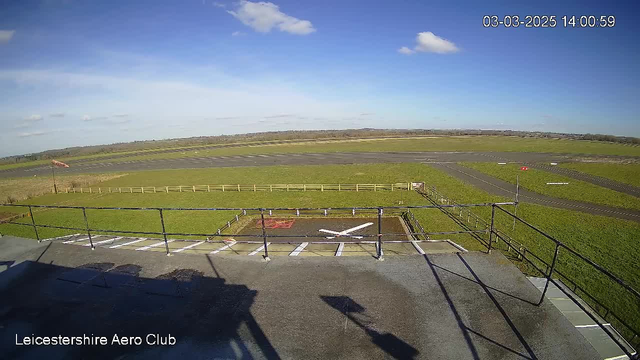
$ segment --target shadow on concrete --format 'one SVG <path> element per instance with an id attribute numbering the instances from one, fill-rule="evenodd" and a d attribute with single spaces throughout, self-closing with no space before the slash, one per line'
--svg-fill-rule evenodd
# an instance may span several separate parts
<path id="1" fill-rule="evenodd" d="M 244 285 L 226 284 L 225 279 L 206 277 L 194 269 L 180 269 L 152 278 L 141 277 L 142 267 L 132 264 L 116 266 L 112 263 L 91 263 L 75 268 L 25 261 L 0 273 L 0 278 L 10 276 L 9 284 L 0 293 L 0 350 L 3 359 L 62 359 L 75 358 L 108 359 L 131 357 L 146 359 L 169 358 L 262 358 L 279 359 L 278 354 L 250 312 L 257 292 Z M 109 345 L 59 346 L 17 346 L 16 341 L 32 336 L 106 336 Z M 120 337 L 142 337 L 142 345 L 119 346 L 111 343 L 115 333 Z M 155 345 L 147 344 L 147 334 L 154 334 L 151 339 L 161 343 Z M 168 346 L 169 336 L 176 338 L 174 346 Z"/>
<path id="2" fill-rule="evenodd" d="M 457 255 L 460 260 L 472 275 L 477 283 L 479 284 L 493 303 L 518 339 L 527 351 L 529 359 L 537 359 L 537 358 L 532 349 L 528 343 L 517 328 L 504 309 L 497 300 L 494 295 L 490 291 L 488 286 L 482 282 L 474 271 L 464 258 L 458 253 Z"/>
<path id="3" fill-rule="evenodd" d="M 451 310 L 462 333 L 472 355 L 473 359 L 480 359 L 477 348 L 474 344 L 470 334 L 475 335 L 503 349 L 526 359 L 534 360 L 538 359 L 531 348 L 510 319 L 502 307 L 488 289 L 493 289 L 484 284 L 460 254 L 457 254 L 458 257 L 472 275 L 475 280 L 471 279 L 436 265 L 431 261 L 428 255 L 423 255 L 429 266 L 439 287 L 443 294 L 446 300 L 448 305 Z M 492 301 L 518 339 L 523 345 L 527 351 L 528 355 L 519 352 L 494 340 L 493 340 L 470 328 L 465 324 L 436 269 L 442 270 L 465 279 L 476 283 L 481 286 L 487 295 Z M 525 302 L 530 303 L 530 302 L 500 291 L 499 292 Z"/>
<path id="4" fill-rule="evenodd" d="M 366 309 L 362 306 L 354 301 L 349 296 L 320 296 L 323 301 L 346 316 L 351 321 L 359 327 L 364 330 L 367 335 L 370 336 L 373 343 L 392 357 L 396 359 L 413 359 L 418 355 L 419 351 L 396 336 L 390 333 L 382 333 L 377 330 L 371 325 L 372 321 L 366 313 Z"/>

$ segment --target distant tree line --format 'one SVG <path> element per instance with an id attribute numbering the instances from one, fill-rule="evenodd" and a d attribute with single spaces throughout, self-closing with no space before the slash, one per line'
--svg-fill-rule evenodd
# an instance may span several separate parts
<path id="1" fill-rule="evenodd" d="M 38 153 L 5 157 L 0 159 L 0 163 L 14 163 L 57 158 L 88 155 L 159 149 L 171 147 L 183 147 L 205 145 L 226 144 L 244 142 L 293 141 L 307 139 L 338 139 L 378 137 L 435 136 L 461 136 L 465 135 L 490 136 L 514 136 L 526 138 L 548 138 L 596 141 L 640 145 L 640 138 L 597 134 L 576 134 L 504 130 L 478 130 L 470 129 L 460 130 L 454 129 L 446 130 L 424 129 L 380 129 L 364 128 L 362 129 L 334 130 L 298 130 L 271 132 L 262 132 L 247 134 L 227 135 L 140 141 L 102 145 L 66 148 L 46 151 Z"/>

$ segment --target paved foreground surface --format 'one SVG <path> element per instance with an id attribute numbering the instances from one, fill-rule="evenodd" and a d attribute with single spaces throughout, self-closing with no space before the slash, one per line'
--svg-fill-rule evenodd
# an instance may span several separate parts
<path id="1" fill-rule="evenodd" d="M 8 359 L 129 358 L 167 359 L 255 358 L 434 359 L 598 359 L 598 354 L 568 320 L 548 301 L 539 307 L 532 305 L 540 296 L 539 292 L 503 255 L 476 253 L 394 257 L 382 262 L 363 257 L 300 258 L 280 257 L 268 263 L 252 257 L 166 256 L 160 253 L 143 253 L 114 249 L 89 251 L 84 247 L 49 244 L 29 251 L 9 261 L 24 261 L 0 274 L 13 279 L 0 287 L 0 352 Z M 118 346 L 16 346 L 16 340 L 33 334 L 37 336 L 105 336 L 110 344 L 115 336 L 141 336 L 142 345 Z M 147 333 L 149 341 L 168 343 L 175 337 L 175 345 L 147 345 Z M 0 244 L 0 250 L 18 239 Z"/>
<path id="2" fill-rule="evenodd" d="M 578 211 L 596 215 L 608 216 L 633 221 L 640 222 L 640 211 L 631 209 L 618 208 L 595 204 L 564 199 L 552 197 L 533 192 L 520 187 L 519 196 L 519 201 L 526 203 L 532 203 L 547 206 Z M 473 169 L 456 164 L 431 164 L 434 168 L 439 169 L 465 182 L 475 186 L 489 193 L 510 198 L 515 198 L 515 186 L 507 182 Z"/>

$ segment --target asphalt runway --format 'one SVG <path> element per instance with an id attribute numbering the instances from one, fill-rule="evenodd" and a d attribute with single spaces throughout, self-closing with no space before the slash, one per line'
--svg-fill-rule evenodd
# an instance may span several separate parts
<path id="1" fill-rule="evenodd" d="M 582 156 L 571 154 L 501 152 L 484 153 L 480 152 L 336 152 L 334 153 L 277 154 L 266 154 L 184 158 L 143 160 L 116 162 L 107 161 L 93 164 L 71 163 L 71 168 L 58 168 L 55 173 L 61 174 L 119 172 L 146 170 L 177 169 L 223 167 L 268 166 L 273 165 L 311 165 L 340 164 L 371 163 L 400 163 L 483 162 L 500 161 L 526 163 L 565 162 L 575 161 Z M 12 169 L 0 170 L 0 178 L 20 177 L 37 175 L 42 176 L 49 176 L 51 172 L 50 166 L 35 166 Z M 627 157 L 609 156 L 617 160 L 631 159 Z"/>
<path id="2" fill-rule="evenodd" d="M 519 194 L 519 201 L 525 203 L 530 203 L 559 208 L 579 211 L 596 215 L 601 215 L 640 222 L 640 211 L 606 206 L 552 197 L 540 194 L 521 188 Z M 432 166 L 479 188 L 485 191 L 495 195 L 511 198 L 515 198 L 515 186 L 512 184 L 485 174 L 476 170 L 472 169 L 456 164 L 432 164 Z"/>
<path id="3" fill-rule="evenodd" d="M 510 162 L 527 164 L 617 191 L 636 196 L 640 194 L 639 188 L 599 177 L 546 165 L 552 162 L 573 162 L 593 155 L 517 152 L 338 152 L 332 153 L 282 154 L 266 154 L 145 160 L 118 162 L 105 162 L 93 164 L 78 163 L 68 168 L 56 169 L 57 174 L 121 172 L 146 170 L 237 167 L 285 165 L 310 165 L 388 163 L 420 163 L 433 165 L 452 175 L 494 194 L 513 197 L 512 185 L 479 172 L 455 165 L 459 162 Z M 640 222 L 640 212 L 550 197 L 523 190 L 521 201 L 562 208 L 581 211 L 597 215 L 602 215 Z M 6 178 L 32 176 L 49 176 L 51 169 L 47 166 L 35 166 L 35 167 L 12 169 L 0 171 L 0 178 Z M 602 159 L 638 161 L 636 157 L 610 156 L 597 156 Z"/>

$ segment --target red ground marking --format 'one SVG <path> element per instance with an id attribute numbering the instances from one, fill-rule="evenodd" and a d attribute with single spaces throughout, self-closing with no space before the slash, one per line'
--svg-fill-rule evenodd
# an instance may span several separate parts
<path id="1" fill-rule="evenodd" d="M 293 225 L 295 221 L 295 219 L 280 220 L 278 219 L 266 219 L 264 220 L 265 226 L 265 228 L 272 229 L 280 228 L 281 229 L 290 229 Z M 255 228 L 261 228 L 262 226 L 262 220 L 257 220 Z"/>

